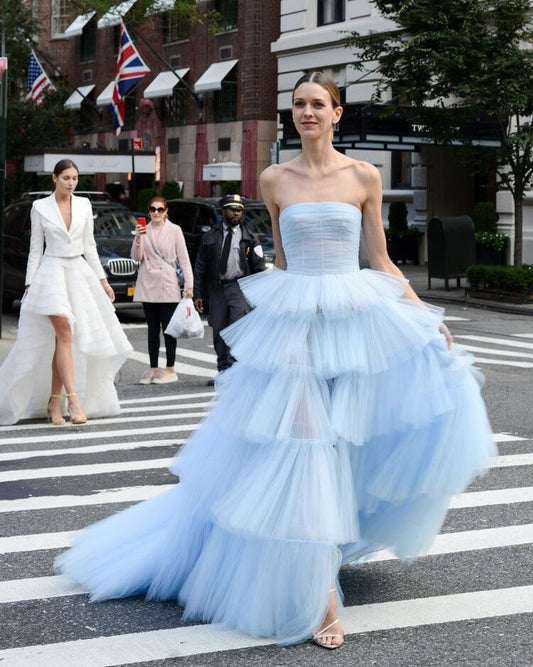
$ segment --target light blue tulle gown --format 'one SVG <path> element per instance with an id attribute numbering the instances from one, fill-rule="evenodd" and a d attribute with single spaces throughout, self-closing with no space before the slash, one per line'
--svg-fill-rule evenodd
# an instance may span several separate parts
<path id="1" fill-rule="evenodd" d="M 174 488 L 81 531 L 72 548 L 58 559 L 58 568 L 85 586 L 94 601 L 140 594 L 153 599 L 178 599 L 186 618 L 227 624 L 255 636 L 271 636 L 284 645 L 304 640 L 320 625 L 340 566 L 370 552 L 390 547 L 400 558 L 424 554 L 441 525 L 452 495 L 461 493 L 473 477 L 485 469 L 495 449 L 471 356 L 459 351 L 450 353 L 438 329 L 443 311 L 403 298 L 406 280 L 358 266 L 361 210 L 347 203 L 321 202 L 289 205 L 279 216 L 288 269 L 257 274 L 241 280 L 242 289 L 255 310 L 226 329 L 224 336 L 238 362 L 217 380 L 218 398 L 206 420 L 177 457 L 171 469 L 181 480 Z"/>

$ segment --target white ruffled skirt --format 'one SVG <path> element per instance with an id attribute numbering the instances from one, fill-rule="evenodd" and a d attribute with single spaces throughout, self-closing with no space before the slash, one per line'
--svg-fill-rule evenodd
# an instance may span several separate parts
<path id="1" fill-rule="evenodd" d="M 132 349 L 116 316 L 114 308 L 93 271 L 82 257 L 67 258 L 51 257 L 45 254 L 33 281 L 21 305 L 17 338 L 0 369 L 0 424 L 12 424 L 22 419 L 44 417 L 51 388 L 51 364 L 55 346 L 55 334 L 49 315 L 67 316 L 72 330 L 72 346 L 75 369 L 76 391 L 89 418 L 119 414 L 120 408 L 113 379 Z"/>

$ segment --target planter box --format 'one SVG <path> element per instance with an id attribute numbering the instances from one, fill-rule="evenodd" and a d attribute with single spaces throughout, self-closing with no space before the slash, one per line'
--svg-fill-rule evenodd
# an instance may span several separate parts
<path id="1" fill-rule="evenodd" d="M 496 250 L 492 248 L 476 243 L 476 264 L 493 265 L 506 265 L 506 249 L 505 247 L 500 250 Z"/>
<path id="2" fill-rule="evenodd" d="M 533 303 L 533 292 L 529 290 L 523 293 L 515 292 L 511 292 L 503 290 L 491 289 L 481 289 L 467 288 L 466 293 L 467 297 L 502 302 L 515 303 L 522 304 Z"/>
<path id="3" fill-rule="evenodd" d="M 394 263 L 405 263 L 410 262 L 419 265 L 419 237 L 415 236 L 404 237 L 387 239 L 387 249 L 389 256 Z"/>

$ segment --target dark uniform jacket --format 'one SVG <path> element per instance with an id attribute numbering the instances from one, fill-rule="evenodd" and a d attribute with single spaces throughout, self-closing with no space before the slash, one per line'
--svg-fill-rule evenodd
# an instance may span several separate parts
<path id="1" fill-rule="evenodd" d="M 196 259 L 194 271 L 194 298 L 207 298 L 208 292 L 219 286 L 219 277 L 218 266 L 222 250 L 224 229 L 223 222 L 219 220 L 209 231 L 204 234 Z M 255 235 L 250 232 L 245 225 L 241 222 L 242 237 L 240 242 L 241 264 L 245 268 L 244 276 L 265 270 L 265 263 L 261 252 L 259 256 L 254 249 L 260 244 Z"/>

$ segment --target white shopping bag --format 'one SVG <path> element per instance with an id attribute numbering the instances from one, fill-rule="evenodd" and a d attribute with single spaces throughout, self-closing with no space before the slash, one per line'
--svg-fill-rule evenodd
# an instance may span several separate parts
<path id="1" fill-rule="evenodd" d="M 170 321 L 164 332 L 176 338 L 202 338 L 204 335 L 204 327 L 199 314 L 195 309 L 192 298 L 183 298 L 178 304 Z"/>

